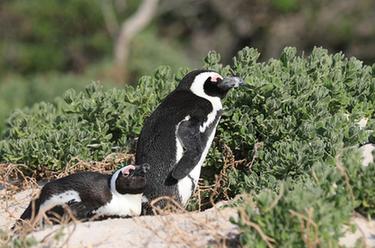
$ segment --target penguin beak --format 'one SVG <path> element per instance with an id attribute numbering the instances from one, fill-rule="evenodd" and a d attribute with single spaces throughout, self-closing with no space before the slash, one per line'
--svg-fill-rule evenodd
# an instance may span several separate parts
<path id="1" fill-rule="evenodd" d="M 232 88 L 237 88 L 246 85 L 242 79 L 234 76 L 235 77 L 226 77 L 217 84 L 217 88 L 218 87 L 221 89 L 226 91 Z"/>

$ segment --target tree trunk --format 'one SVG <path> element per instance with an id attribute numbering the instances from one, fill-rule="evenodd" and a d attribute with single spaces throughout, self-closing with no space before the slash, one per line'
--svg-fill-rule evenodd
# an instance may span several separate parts
<path id="1" fill-rule="evenodd" d="M 127 73 L 127 69 L 130 43 L 134 37 L 148 25 L 156 13 L 158 2 L 160 0 L 143 0 L 137 11 L 130 17 L 122 23 L 118 37 L 115 43 L 114 54 L 115 63 L 114 68 L 114 77 L 117 82 L 122 83 L 126 81 Z"/>

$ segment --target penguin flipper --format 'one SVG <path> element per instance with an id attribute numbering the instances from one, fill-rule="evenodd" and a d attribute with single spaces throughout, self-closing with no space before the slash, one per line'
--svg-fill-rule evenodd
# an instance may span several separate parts
<path id="1" fill-rule="evenodd" d="M 83 219 L 87 219 L 93 216 L 93 211 L 97 208 L 91 207 L 89 205 L 82 202 L 76 201 L 72 201 L 67 204 L 69 207 L 72 213 L 76 218 L 81 220 Z"/>
<path id="2" fill-rule="evenodd" d="M 196 119 L 192 118 L 185 121 L 180 122 L 177 132 L 177 138 L 181 143 L 184 150 L 183 155 L 176 165 L 174 167 L 172 171 L 171 176 L 176 179 L 179 180 L 187 176 L 193 169 L 197 165 L 199 161 L 204 148 L 201 141 L 201 134 L 199 130 L 200 122 Z"/>

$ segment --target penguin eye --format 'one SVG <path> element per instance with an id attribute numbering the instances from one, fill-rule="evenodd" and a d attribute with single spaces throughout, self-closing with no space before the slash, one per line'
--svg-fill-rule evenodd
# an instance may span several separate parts
<path id="1" fill-rule="evenodd" d="M 125 174 L 125 176 L 129 176 L 132 175 L 133 171 L 134 173 L 134 170 L 130 170 L 126 173 L 128 174 Z"/>
<path id="2" fill-rule="evenodd" d="M 219 76 L 211 76 L 207 79 L 212 83 L 217 84 L 218 83 L 222 80 L 221 76 L 217 75 Z"/>
<path id="3" fill-rule="evenodd" d="M 126 176 L 130 175 L 135 169 L 136 168 L 132 165 L 127 165 L 129 166 L 124 167 L 121 172 L 122 172 L 123 175 Z"/>

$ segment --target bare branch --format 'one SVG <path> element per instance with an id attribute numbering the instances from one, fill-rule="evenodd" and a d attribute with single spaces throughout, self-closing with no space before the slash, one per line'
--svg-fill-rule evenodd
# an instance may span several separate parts
<path id="1" fill-rule="evenodd" d="M 107 31 L 109 32 L 112 38 L 115 38 L 117 33 L 119 29 L 119 24 L 117 20 L 113 5 L 111 0 L 100 0 L 101 4 L 101 8 L 103 16 Z"/>
<path id="2" fill-rule="evenodd" d="M 152 19 L 156 13 L 159 0 L 143 0 L 141 4 L 135 14 L 134 14 L 122 23 L 119 35 L 115 45 L 115 52 L 114 56 L 119 76 L 124 77 L 126 69 L 129 52 L 129 45 L 132 39 L 149 24 Z"/>

